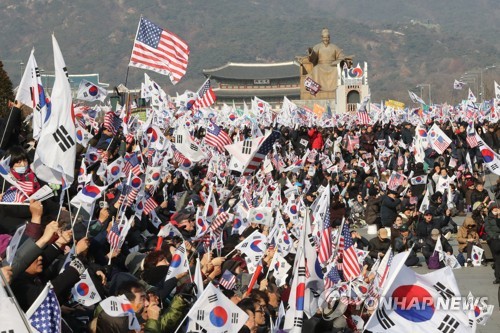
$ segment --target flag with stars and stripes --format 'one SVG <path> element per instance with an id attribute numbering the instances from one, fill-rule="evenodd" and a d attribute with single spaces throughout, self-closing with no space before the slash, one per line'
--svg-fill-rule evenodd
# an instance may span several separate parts
<path id="1" fill-rule="evenodd" d="M 3 194 L 1 202 L 13 203 L 14 202 L 22 202 L 28 198 L 20 191 L 20 190 L 15 187 L 11 187 Z"/>
<path id="2" fill-rule="evenodd" d="M 280 138 L 281 134 L 279 131 L 274 131 L 267 135 L 262 143 L 257 150 L 251 157 L 248 161 L 245 168 L 243 172 L 243 176 L 247 176 L 253 174 L 260 166 L 262 162 L 266 156 L 272 149 L 275 142 Z"/>
<path id="3" fill-rule="evenodd" d="M 211 87 L 210 83 L 210 79 L 207 79 L 197 92 L 197 99 L 194 104 L 193 107 L 195 109 L 203 108 L 204 107 L 208 107 L 215 103 L 216 99 L 216 96 Z"/>
<path id="4" fill-rule="evenodd" d="M 324 281 L 325 290 L 328 289 L 335 287 L 341 280 L 340 275 L 336 266 L 336 264 L 334 264 L 325 276 Z"/>
<path id="5" fill-rule="evenodd" d="M 469 122 L 467 127 L 466 134 L 466 140 L 470 147 L 470 148 L 474 148 L 478 146 L 478 142 L 476 138 L 476 133 L 474 128 L 474 124 L 473 122 Z"/>
<path id="6" fill-rule="evenodd" d="M 119 244 L 120 242 L 121 232 L 119 223 L 117 221 L 113 221 L 112 228 L 108 231 L 107 235 L 107 239 L 110 245 L 111 250 L 112 249 L 118 249 Z"/>
<path id="7" fill-rule="evenodd" d="M 332 240 L 331 236 L 330 215 L 330 208 L 328 203 L 324 212 L 324 217 L 322 225 L 320 232 L 320 240 L 318 258 L 319 262 L 323 265 L 327 265 L 326 264 L 332 255 Z"/>
<path id="8" fill-rule="evenodd" d="M 206 128 L 205 143 L 209 145 L 216 147 L 218 151 L 223 152 L 224 150 L 224 146 L 232 144 L 232 141 L 228 134 L 224 131 L 217 125 L 211 121 Z"/>
<path id="9" fill-rule="evenodd" d="M 222 275 L 219 281 L 219 284 L 223 287 L 228 290 L 232 290 L 235 288 L 236 284 L 236 276 L 230 271 L 226 269 L 224 273 Z"/>
<path id="10" fill-rule="evenodd" d="M 119 129 L 122 124 L 122 119 L 113 112 L 111 110 L 110 112 L 106 113 L 103 123 L 104 128 L 110 131 L 114 135 L 116 135 Z"/>
<path id="11" fill-rule="evenodd" d="M 352 280 L 360 275 L 361 271 L 357 256 L 356 249 L 354 246 L 347 222 L 346 222 L 342 231 L 342 235 L 344 239 L 344 246 L 342 266 L 343 266 L 343 274 L 346 281 Z"/>
<path id="12" fill-rule="evenodd" d="M 150 70 L 164 75 L 168 75 L 173 84 L 177 84 L 185 74 L 187 69 L 189 55 L 190 51 L 187 43 L 171 32 L 161 28 L 142 16 L 135 39 L 129 66 L 137 67 Z"/>
<path id="13" fill-rule="evenodd" d="M 60 306 L 53 288 L 50 282 L 49 282 L 25 314 L 33 328 L 40 332 L 46 332 L 57 333 L 61 332 L 61 311 Z"/>

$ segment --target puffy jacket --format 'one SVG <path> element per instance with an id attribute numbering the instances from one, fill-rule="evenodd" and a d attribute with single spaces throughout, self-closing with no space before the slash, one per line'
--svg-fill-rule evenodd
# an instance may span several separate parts
<path id="1" fill-rule="evenodd" d="M 477 225 L 475 221 L 469 216 L 467 216 L 464 221 L 464 223 L 460 227 L 457 234 L 458 248 L 460 252 L 463 252 L 467 246 L 468 241 L 467 240 L 471 238 L 475 241 L 479 241 L 479 235 L 477 231 Z M 475 226 L 471 229 L 468 229 L 468 226 Z"/>
<path id="2" fill-rule="evenodd" d="M 170 306 L 166 312 L 162 314 L 158 320 L 148 319 L 144 325 L 143 333 L 159 333 L 174 332 L 183 318 L 184 313 L 187 308 L 187 304 L 185 300 L 178 295 L 175 295 Z M 100 305 L 98 305 L 94 313 L 94 318 L 97 318 L 97 332 L 115 333 L 128 332 L 128 317 L 112 317 L 106 314 Z"/>
<path id="3" fill-rule="evenodd" d="M 425 239 L 423 244 L 422 247 L 422 253 L 426 259 L 427 260 L 433 253 L 435 248 L 436 242 L 430 236 Z M 440 236 L 443 249 L 444 252 L 447 253 L 453 254 L 453 249 L 451 245 L 449 243 L 447 239 L 442 236 Z"/>
<path id="4" fill-rule="evenodd" d="M 500 239 L 500 218 L 497 217 L 490 213 L 486 218 L 485 221 L 485 230 L 488 238 L 486 239 L 490 240 L 493 240 Z"/>
<path id="5" fill-rule="evenodd" d="M 390 227 L 396 218 L 398 214 L 397 207 L 400 203 L 402 201 L 398 198 L 394 199 L 385 194 L 382 198 L 380 212 L 381 222 L 384 227 Z"/>
<path id="6" fill-rule="evenodd" d="M 380 206 L 382 198 L 380 197 L 374 197 L 371 196 L 367 199 L 367 203 L 365 211 L 365 222 L 370 225 L 375 223 L 379 217 L 380 215 Z"/>
<path id="7" fill-rule="evenodd" d="M 320 132 L 313 128 L 312 128 L 308 130 L 308 135 L 310 139 L 310 143 L 311 149 L 315 149 L 320 150 L 323 148 L 324 143 L 322 135 Z"/>

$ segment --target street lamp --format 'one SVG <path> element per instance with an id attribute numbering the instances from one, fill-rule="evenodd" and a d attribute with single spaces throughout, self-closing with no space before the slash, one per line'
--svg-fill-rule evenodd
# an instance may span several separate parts
<path id="1" fill-rule="evenodd" d="M 466 82 L 470 83 L 471 79 L 476 88 L 475 91 L 476 95 L 480 95 L 479 88 L 479 83 L 477 74 L 471 73 L 464 73 L 464 74 L 460 79 Z"/>
<path id="2" fill-rule="evenodd" d="M 429 98 L 429 105 L 432 105 L 431 89 L 431 85 L 429 84 L 418 84 L 416 87 L 421 89 L 421 99 L 422 97 L 422 89 L 423 87 L 427 87 L 428 88 Z"/>
<path id="3" fill-rule="evenodd" d="M 492 65 L 484 68 L 473 70 L 469 72 L 466 72 L 463 74 L 468 75 L 473 75 L 477 77 L 478 77 L 477 92 L 477 94 L 481 96 L 480 97 L 481 102 L 485 101 L 484 100 L 484 84 L 483 77 L 484 71 L 486 71 L 490 69 L 496 68 L 496 65 Z"/>

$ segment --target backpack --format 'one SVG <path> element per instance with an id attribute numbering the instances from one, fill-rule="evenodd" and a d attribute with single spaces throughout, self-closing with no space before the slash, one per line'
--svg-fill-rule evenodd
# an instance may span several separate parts
<path id="1" fill-rule="evenodd" d="M 428 262 L 428 268 L 431 269 L 439 269 L 440 267 L 439 255 L 435 250 L 432 255 L 429 257 Z"/>

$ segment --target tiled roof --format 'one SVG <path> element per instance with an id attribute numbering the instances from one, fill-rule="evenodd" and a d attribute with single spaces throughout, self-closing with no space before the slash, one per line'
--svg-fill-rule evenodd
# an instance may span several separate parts
<path id="1" fill-rule="evenodd" d="M 206 77 L 210 76 L 214 78 L 231 79 L 249 79 L 253 80 L 260 79 L 272 79 L 295 78 L 299 78 L 299 64 L 293 60 L 289 62 L 275 63 L 234 63 L 230 62 L 223 66 L 211 69 L 204 69 L 203 72 Z"/>

